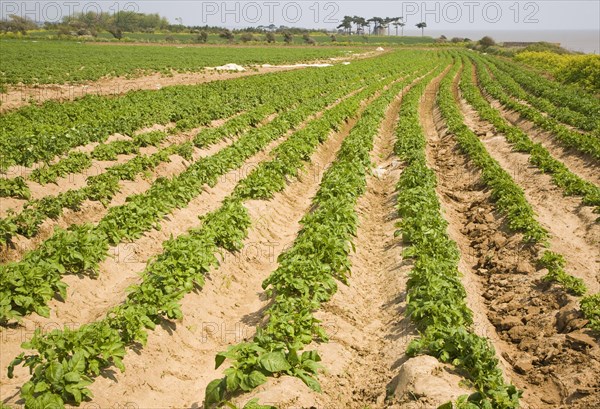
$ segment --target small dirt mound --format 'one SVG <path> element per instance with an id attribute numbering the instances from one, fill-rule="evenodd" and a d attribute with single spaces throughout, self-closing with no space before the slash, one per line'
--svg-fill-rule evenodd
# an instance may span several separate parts
<path id="1" fill-rule="evenodd" d="M 463 378 L 453 372 L 450 366 L 442 364 L 435 357 L 425 355 L 415 357 L 408 360 L 401 366 L 398 374 L 392 382 L 389 389 L 391 394 L 402 403 L 397 407 L 408 408 L 437 407 L 447 402 L 456 400 L 459 396 L 472 393 L 468 389 L 464 389 L 459 386 Z"/>

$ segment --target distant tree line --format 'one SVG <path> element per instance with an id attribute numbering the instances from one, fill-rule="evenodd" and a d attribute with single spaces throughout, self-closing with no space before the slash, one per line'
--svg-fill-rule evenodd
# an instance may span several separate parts
<path id="1" fill-rule="evenodd" d="M 0 32 L 5 33 L 11 32 L 12 33 L 17 33 L 26 34 L 30 30 L 36 29 L 37 25 L 31 20 L 25 17 L 21 17 L 17 15 L 12 14 L 5 20 L 0 20 Z"/>
<path id="2" fill-rule="evenodd" d="M 125 33 L 187 33 L 196 34 L 195 41 L 202 43 L 207 42 L 209 34 L 215 34 L 229 41 L 233 41 L 236 34 L 240 34 L 240 40 L 244 42 L 262 40 L 261 35 L 265 35 L 264 40 L 268 42 L 275 42 L 274 34 L 283 35 L 284 42 L 291 43 L 294 35 L 301 36 L 306 44 L 315 44 L 314 40 L 310 37 L 308 29 L 273 24 L 229 30 L 216 26 L 184 26 L 181 18 L 175 19 L 179 24 L 171 24 L 166 18 L 156 14 L 148 14 L 125 11 L 114 13 L 103 12 L 99 13 L 94 12 L 80 13 L 64 17 L 62 21 L 53 23 L 47 22 L 42 25 L 45 29 L 57 31 L 59 35 L 88 36 L 97 36 L 99 32 L 109 32 L 117 39 L 122 39 Z M 396 36 L 403 35 L 406 24 L 403 17 L 373 17 L 368 19 L 358 16 L 344 16 L 338 27 L 338 34 L 355 35 L 392 35 L 392 29 Z M 0 32 L 25 33 L 39 27 L 36 23 L 26 18 L 14 15 L 10 15 L 8 19 L 0 22 Z M 311 32 L 318 32 L 329 35 L 332 42 L 338 41 L 336 37 L 324 29 L 311 30 Z M 426 22 L 420 22 L 415 25 L 422 30 L 422 36 L 427 26 Z"/>
<path id="3" fill-rule="evenodd" d="M 344 16 L 340 25 L 336 28 L 343 33 L 350 35 L 354 34 L 361 35 L 385 35 L 387 30 L 387 35 L 391 35 L 391 30 L 393 25 L 395 32 L 395 36 L 404 35 L 404 28 L 406 24 L 403 17 L 374 17 L 367 19 L 365 17 L 357 16 Z M 424 35 L 424 30 L 427 26 L 426 22 L 421 22 L 415 25 L 422 30 L 422 35 Z"/>
<path id="4" fill-rule="evenodd" d="M 242 30 L 241 33 L 240 40 L 244 43 L 255 41 L 264 41 L 268 43 L 276 43 L 276 34 L 282 34 L 284 43 L 291 44 L 293 41 L 294 36 L 297 31 L 286 30 L 282 30 L 274 31 L 259 32 L 247 30 Z M 221 30 L 218 36 L 232 43 L 235 39 L 235 34 L 230 30 Z M 304 30 L 301 31 L 303 42 L 308 45 L 315 45 L 316 41 L 311 37 L 309 33 Z M 204 43 L 208 40 L 208 33 L 202 30 L 196 39 L 197 42 Z M 264 33 L 264 37 L 260 35 Z M 336 41 L 333 38 L 332 41 Z"/>
<path id="5" fill-rule="evenodd" d="M 116 13 L 96 12 L 79 13 L 64 17 L 60 22 L 47 22 L 42 25 L 44 29 L 55 31 L 60 35 L 87 36 L 96 37 L 99 32 L 108 32 L 118 39 L 122 39 L 125 33 L 153 33 L 157 32 L 198 34 L 196 40 L 200 42 L 206 42 L 209 34 L 217 34 L 228 40 L 233 40 L 233 34 L 242 34 L 242 41 L 250 41 L 259 38 L 254 38 L 255 34 L 266 34 L 266 42 L 274 42 L 273 34 L 280 34 L 289 39 L 294 35 L 303 35 L 307 44 L 313 41 L 307 37 L 308 30 L 303 28 L 289 27 L 283 25 L 277 26 L 273 24 L 229 30 L 216 26 L 183 26 L 181 17 L 175 20 L 180 24 L 171 24 L 166 18 L 156 14 L 148 14 L 125 11 L 121 11 Z M 15 15 L 10 15 L 8 19 L 0 21 L 0 32 L 9 32 L 25 34 L 29 31 L 42 27 L 28 18 Z M 310 31 L 326 33 L 328 32 L 324 29 Z"/>
<path id="6" fill-rule="evenodd" d="M 157 31 L 168 30 L 171 25 L 167 19 L 157 14 L 148 14 L 125 11 L 121 11 L 116 13 L 110 13 L 104 12 L 100 13 L 92 12 L 82 13 L 65 16 L 61 22 L 57 23 L 45 23 L 44 28 L 51 30 L 57 30 L 59 34 L 86 35 L 97 36 L 98 32 L 103 31 L 111 33 L 115 38 L 120 39 L 127 32 L 138 32 L 151 33 Z"/>

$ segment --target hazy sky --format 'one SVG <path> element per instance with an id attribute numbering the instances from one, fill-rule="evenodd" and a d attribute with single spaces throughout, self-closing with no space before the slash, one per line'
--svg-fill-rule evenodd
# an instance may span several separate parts
<path id="1" fill-rule="evenodd" d="M 242 26 L 273 23 L 277 25 L 299 25 L 314 27 L 335 28 L 344 15 L 405 17 L 406 29 L 412 30 L 415 24 L 421 21 L 426 21 L 429 27 L 443 29 L 547 30 L 562 29 L 583 29 L 600 30 L 600 1 L 556 1 L 552 0 L 532 1 L 385 1 L 378 0 L 370 1 L 343 0 L 339 1 L 270 1 L 244 1 L 232 2 L 210 1 L 147 1 L 138 4 L 145 9 L 156 11 L 171 18 L 181 17 L 185 24 L 209 23 L 222 24 L 229 26 Z"/>
<path id="2" fill-rule="evenodd" d="M 57 15 L 73 11 L 92 10 L 115 11 L 119 9 L 128 9 L 148 13 L 158 13 L 165 16 L 173 23 L 178 17 L 186 25 L 218 25 L 230 27 L 240 27 L 272 24 L 308 27 L 335 28 L 344 15 L 360 15 L 368 18 L 374 16 L 389 17 L 405 16 L 405 34 L 414 34 L 418 30 L 413 26 L 420 21 L 426 21 L 429 29 L 440 30 L 575 30 L 597 30 L 600 37 L 600 0 L 569 1 L 561 0 L 518 1 L 514 0 L 502 1 L 364 1 L 344 0 L 338 1 L 294 0 L 225 1 L 171 0 L 119 1 L 111 0 L 89 1 L 41 1 L 3 0 L 0 4 L 0 17 L 4 18 L 10 13 L 26 15 L 37 20 L 55 20 Z"/>

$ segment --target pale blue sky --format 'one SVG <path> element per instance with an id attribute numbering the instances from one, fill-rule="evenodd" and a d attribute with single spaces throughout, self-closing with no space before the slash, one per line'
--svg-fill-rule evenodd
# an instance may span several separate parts
<path id="1" fill-rule="evenodd" d="M 570 30 L 597 30 L 600 37 L 600 0 L 582 1 L 549 0 L 529 1 L 503 0 L 491 1 L 360 1 L 344 0 L 338 1 L 294 0 L 235 1 L 161 0 L 126 1 L 105 0 L 95 1 L 41 1 L 3 0 L 0 5 L 0 17 L 4 18 L 8 13 L 25 14 L 38 20 L 54 20 L 59 6 L 62 12 L 100 9 L 113 12 L 119 8 L 128 8 L 147 13 L 155 12 L 165 16 L 173 23 L 180 17 L 185 25 L 222 25 L 230 28 L 271 24 L 308 27 L 335 28 L 343 15 L 378 16 L 406 16 L 406 34 L 416 33 L 415 24 L 425 19 L 430 29 L 441 30 Z"/>

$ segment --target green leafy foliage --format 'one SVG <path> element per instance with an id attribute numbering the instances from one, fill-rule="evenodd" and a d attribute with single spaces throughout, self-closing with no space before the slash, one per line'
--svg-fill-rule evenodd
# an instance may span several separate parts
<path id="1" fill-rule="evenodd" d="M 43 185 L 50 183 L 55 183 L 60 178 L 72 173 L 77 173 L 89 168 L 92 166 L 92 161 L 89 155 L 81 152 L 71 152 L 68 156 L 64 158 L 52 165 L 48 165 L 34 170 L 29 177 L 30 179 Z"/>
<path id="2" fill-rule="evenodd" d="M 484 57 L 476 56 L 472 57 L 482 63 L 485 61 L 486 66 L 494 76 L 496 83 L 495 93 L 494 97 L 498 99 L 500 103 L 508 109 L 519 113 L 520 116 L 529 120 L 542 129 L 551 133 L 556 141 L 568 149 L 572 149 L 589 156 L 596 160 L 600 160 L 600 140 L 596 134 L 592 133 L 581 133 L 566 127 L 556 119 L 549 115 L 544 115 L 534 106 L 530 106 L 516 100 L 512 96 L 501 90 L 503 86 L 514 96 L 526 97 L 528 102 L 533 99 L 512 81 L 511 75 L 501 70 Z M 595 112 L 586 114 L 597 128 L 598 120 L 600 113 L 597 107 Z"/>
<path id="3" fill-rule="evenodd" d="M 600 294 L 595 294 L 583 298 L 580 302 L 581 309 L 585 317 L 590 321 L 588 326 L 594 330 L 600 332 Z"/>
<path id="4" fill-rule="evenodd" d="M 139 147 L 131 140 L 119 140 L 106 144 L 100 144 L 94 148 L 91 154 L 91 157 L 98 160 L 108 161 L 112 161 L 116 160 L 118 155 L 127 154 L 139 154 Z"/>
<path id="5" fill-rule="evenodd" d="M 71 360 L 79 350 L 85 350 L 85 364 L 80 374 L 91 379 L 108 366 L 114 365 L 123 370 L 122 360 L 125 347 L 135 343 L 143 345 L 147 338 L 147 331 L 153 329 L 160 320 L 181 318 L 180 300 L 187 293 L 202 286 L 206 272 L 217 264 L 216 254 L 220 249 L 235 251 L 241 248 L 250 223 L 249 216 L 239 197 L 232 196 L 224 201 L 221 208 L 201 218 L 201 227 L 163 243 L 164 251 L 149 263 L 142 275 L 141 283 L 133 287 L 125 302 L 111 309 L 104 319 L 83 326 L 76 330 L 53 331 L 49 334 L 36 333 L 26 348 L 38 351 L 32 355 L 21 355 L 11 364 L 11 369 L 20 364 L 30 367 L 33 375 L 31 381 L 34 390 L 44 380 L 37 375 L 56 363 Z M 335 93 L 319 98 L 300 114 L 292 115 L 274 124 L 274 129 L 267 132 L 264 127 L 255 129 L 238 139 L 231 150 L 223 150 L 222 156 L 223 164 L 209 160 L 197 162 L 208 168 L 196 167 L 192 178 L 202 177 L 212 179 L 211 170 L 226 171 L 229 166 L 236 166 L 249 150 L 256 151 L 281 134 L 281 130 L 301 122 L 303 118 L 336 100 L 349 90 L 340 87 Z M 261 355 L 256 362 L 262 369 L 249 372 L 247 377 L 231 376 L 230 384 L 256 385 L 263 381 L 266 372 L 277 373 L 284 370 L 300 378 L 312 388 L 319 390 L 318 384 L 314 378 L 321 358 L 314 352 L 270 351 Z M 59 383 L 46 390 L 33 392 L 31 405 L 40 404 L 48 399 L 73 403 L 78 397 L 74 395 L 64 395 Z M 327 110 L 318 129 L 321 135 L 313 140 L 323 142 L 332 126 L 323 126 L 336 117 L 340 123 L 351 113 L 341 108 Z M 219 393 L 225 385 L 220 381 L 210 384 L 209 393 Z M 354 99 L 341 103 L 349 107 L 358 107 L 357 103 L 365 94 L 357 94 Z M 368 152 L 369 147 L 356 141 L 353 149 Z M 393 73 L 398 69 L 391 65 L 381 73 Z M 106 240 L 110 239 L 97 228 L 89 231 L 97 233 Z M 308 159 L 309 151 L 301 151 L 300 155 L 304 161 Z M 289 137 L 303 139 L 301 131 Z M 250 401 L 248 408 L 259 407 L 258 403 Z M 287 149 L 278 151 L 278 156 L 285 157 Z M 345 186 L 344 191 L 354 191 L 354 195 L 359 194 L 349 186 Z M 346 85 L 350 88 L 360 85 L 356 82 Z M 371 137 L 377 128 L 371 127 L 369 131 Z M 288 149 L 293 149 L 297 144 L 288 144 Z M 349 156 L 348 160 L 348 167 L 353 160 Z M 318 333 L 325 336 L 321 329 L 317 329 Z M 294 161 L 299 168 L 302 163 Z M 363 154 L 362 163 L 367 163 Z M 23 393 L 32 391 L 28 387 Z M 389 74 L 385 81 L 391 81 Z M 369 70 L 373 65 L 364 68 Z"/>
<path id="6" fill-rule="evenodd" d="M 12 242 L 12 237 L 17 233 L 17 227 L 11 216 L 6 218 L 0 219 L 0 247 L 4 246 Z"/>
<path id="7" fill-rule="evenodd" d="M 290 95 L 290 90 L 305 90 L 309 88 L 330 87 L 332 82 L 339 81 L 339 77 L 327 78 L 323 71 L 309 70 L 305 72 L 290 72 L 213 82 L 192 86 L 167 87 L 157 91 L 135 91 L 116 97 L 89 96 L 73 102 L 47 102 L 41 106 L 29 106 L 0 116 L 0 156 L 3 160 L 2 166 L 7 167 L 14 164 L 30 166 L 37 162 L 48 162 L 75 147 L 94 142 L 104 142 L 111 134 L 133 135 L 136 130 L 159 124 L 177 123 L 177 129 L 184 130 L 207 124 L 214 120 L 226 118 L 245 110 L 249 110 L 278 95 Z M 99 148 L 99 157 L 110 156 L 111 152 L 101 152 L 112 148 Z M 126 149 L 122 143 L 120 149 Z"/>
<path id="8" fill-rule="evenodd" d="M 459 398 L 456 406 L 464 408 L 498 408 L 513 409 L 519 406 L 518 400 L 521 394 L 514 386 L 505 384 L 493 349 L 487 340 L 474 334 L 472 330 L 472 314 L 465 302 L 466 293 L 460 279 L 458 264 L 460 256 L 456 245 L 449 237 L 446 231 L 448 225 L 441 213 L 440 204 L 437 198 L 435 173 L 427 167 L 425 152 L 426 140 L 420 124 L 418 106 L 427 84 L 439 72 L 431 74 L 413 88 L 403 97 L 396 134 L 395 153 L 407 164 L 397 184 L 397 206 L 399 218 L 398 231 L 408 246 L 403 255 L 413 259 L 413 266 L 408 279 L 407 312 L 422 336 L 409 344 L 408 355 L 426 353 L 465 370 L 477 391 L 474 395 Z M 455 64 L 450 73 L 456 73 L 459 65 Z M 453 404 L 449 402 L 442 408 L 452 408 Z"/>
<path id="9" fill-rule="evenodd" d="M 149 132 L 146 132 L 138 134 L 133 137 L 133 142 L 136 146 L 143 147 L 153 146 L 157 147 L 168 137 L 167 133 L 162 131 L 153 131 Z"/>
<path id="10" fill-rule="evenodd" d="M 508 74 L 508 78 L 503 76 L 502 86 L 509 92 L 516 97 L 531 104 L 535 107 L 562 122 L 585 131 L 593 131 L 599 127 L 600 104 L 593 96 L 582 93 L 562 84 L 549 80 L 538 74 L 521 66 L 499 58 L 488 57 L 488 61 L 495 65 L 502 73 Z"/>
<path id="11" fill-rule="evenodd" d="M 222 126 L 217 128 L 207 128 L 200 130 L 194 138 L 193 142 L 196 147 L 201 148 L 209 146 L 221 140 L 239 135 L 241 131 L 249 127 L 255 127 L 267 117 L 291 102 L 289 98 L 281 96 L 274 96 L 272 100 L 254 110 L 243 113 L 230 120 Z M 311 90 L 304 90 L 310 92 Z"/>
<path id="12" fill-rule="evenodd" d="M 207 67 L 214 67 L 234 61 L 241 65 L 280 64 L 323 59 L 342 55 L 343 48 L 324 47 L 326 48 L 258 47 L 233 48 L 229 47 L 166 47 L 158 45 L 149 45 L 141 49 L 134 45 L 123 44 L 118 47 L 104 44 L 88 44 L 71 41 L 18 41 L 2 40 L 3 57 L 0 63 L 3 84 L 39 84 L 78 83 L 83 81 L 96 80 L 106 76 L 128 77 L 156 72 L 167 74 L 171 72 L 201 72 Z M 134 32 L 127 34 L 135 36 Z"/>
<path id="13" fill-rule="evenodd" d="M 460 84 L 462 94 L 466 99 L 477 111 L 481 118 L 491 123 L 499 133 L 503 133 L 516 150 L 530 155 L 529 161 L 543 172 L 551 175 L 553 183 L 562 189 L 566 195 L 581 195 L 585 204 L 596 206 L 596 211 L 600 212 L 600 188 L 589 182 L 582 179 L 573 173 L 561 162 L 553 158 L 547 150 L 540 144 L 532 142 L 525 132 L 519 128 L 508 123 L 497 110 L 493 109 L 490 104 L 483 96 L 479 88 L 475 86 L 472 76 L 472 65 L 470 59 L 464 58 L 465 67 Z M 493 97 L 500 100 L 505 100 L 509 98 L 497 82 L 493 80 L 481 61 L 476 59 L 477 75 L 482 88 Z"/>
<path id="14" fill-rule="evenodd" d="M 587 290 L 583 280 L 568 274 L 564 269 L 566 265 L 566 261 L 562 255 L 549 251 L 545 251 L 538 261 L 538 263 L 549 271 L 543 280 L 558 282 L 571 294 L 580 296 L 585 294 Z"/>
<path id="15" fill-rule="evenodd" d="M 32 196 L 28 186 L 25 181 L 24 178 L 19 176 L 11 179 L 7 178 L 0 178 L 0 198 L 7 197 L 11 197 L 23 199 L 28 199 Z"/>
<path id="16" fill-rule="evenodd" d="M 66 298 L 66 284 L 59 280 L 66 274 L 83 274 L 95 276 L 97 265 L 105 256 L 108 250 L 108 239 L 103 235 L 95 231 L 94 227 L 90 225 L 72 226 L 67 230 L 57 228 L 53 236 L 41 245 L 37 251 L 26 254 L 21 261 L 0 265 L 0 276 L 2 280 L 0 291 L 3 300 L 0 311 L 0 321 L 10 320 L 34 311 L 40 315 L 48 317 L 49 311 L 46 303 L 58 292 L 62 299 Z"/>
<path id="17" fill-rule="evenodd" d="M 472 380 L 477 392 L 459 399 L 456 407 L 479 408 L 488 408 L 511 409 L 519 407 L 519 399 L 523 393 L 513 385 L 506 385 L 503 380 L 502 373 L 498 366 L 498 359 L 494 350 L 488 340 L 473 333 L 462 326 L 455 327 L 451 326 L 436 325 L 427 328 L 420 339 L 411 342 L 408 348 L 408 354 L 412 355 L 425 352 L 437 357 L 440 361 L 450 363 L 455 366 L 466 370 Z"/>
<path id="18" fill-rule="evenodd" d="M 558 83 L 555 84 L 570 91 L 561 95 L 569 97 L 576 96 L 582 99 L 594 99 L 594 95 L 597 96 L 600 91 L 600 60 L 599 56 L 594 54 L 571 53 L 551 48 L 534 48 L 530 46 L 519 52 L 514 59 L 522 63 L 522 69 L 527 70 L 529 66 L 537 68 L 541 70 L 542 75 L 547 76 L 549 73 Z M 549 87 L 551 91 L 555 91 L 556 88 Z M 573 102 L 580 102 L 575 97 Z M 534 82 L 537 78 L 532 76 Z"/>

